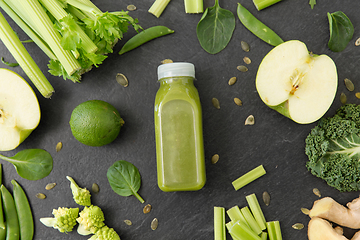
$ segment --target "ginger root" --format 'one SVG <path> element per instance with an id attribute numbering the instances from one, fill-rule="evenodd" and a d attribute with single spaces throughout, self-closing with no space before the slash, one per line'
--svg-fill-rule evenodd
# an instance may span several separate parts
<path id="1" fill-rule="evenodd" d="M 308 236 L 309 240 L 349 240 L 332 227 L 332 225 L 328 221 L 318 217 L 313 217 L 310 221 L 308 227 Z"/>

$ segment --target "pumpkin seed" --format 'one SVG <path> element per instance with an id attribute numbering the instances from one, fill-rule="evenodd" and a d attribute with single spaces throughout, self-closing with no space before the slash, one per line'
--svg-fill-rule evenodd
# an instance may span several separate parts
<path id="1" fill-rule="evenodd" d="M 211 159 L 211 163 L 214 164 L 216 164 L 217 163 L 219 159 L 219 155 L 218 154 L 214 154 Z"/>
<path id="2" fill-rule="evenodd" d="M 220 109 L 220 103 L 218 99 L 216 98 L 212 98 L 212 102 L 213 106 L 217 109 Z"/>
<path id="3" fill-rule="evenodd" d="M 355 46 L 360 46 L 360 38 L 358 38 L 355 42 Z"/>
<path id="4" fill-rule="evenodd" d="M 316 196 L 321 197 L 321 193 L 320 193 L 319 189 L 315 188 L 314 187 L 313 192 Z"/>
<path id="5" fill-rule="evenodd" d="M 116 80 L 121 86 L 126 87 L 127 87 L 129 83 L 128 84 L 128 80 L 124 74 L 118 73 L 117 72 L 116 79 Z"/>
<path id="6" fill-rule="evenodd" d="M 96 194 L 97 192 L 98 194 L 100 190 L 98 184 L 94 183 L 92 185 L 92 192 Z"/>
<path id="7" fill-rule="evenodd" d="M 237 69 L 242 72 L 247 72 L 248 70 L 248 68 L 247 67 L 243 65 L 239 65 L 238 67 L 237 65 Z"/>
<path id="8" fill-rule="evenodd" d="M 360 98 L 360 92 L 356 92 L 358 93 L 355 93 L 355 95 L 359 100 Z"/>
<path id="9" fill-rule="evenodd" d="M 230 86 L 235 84 L 237 80 L 237 78 L 235 77 L 231 77 L 228 82 L 228 86 L 229 84 Z"/>
<path id="10" fill-rule="evenodd" d="M 251 59 L 247 57 L 244 57 L 243 60 L 246 64 L 251 64 Z"/>
<path id="11" fill-rule="evenodd" d="M 264 193 L 263 191 L 262 199 L 263 197 L 263 201 L 267 207 L 268 205 L 269 207 L 270 201 L 270 197 L 269 193 L 265 191 Z"/>
<path id="12" fill-rule="evenodd" d="M 305 208 L 301 208 L 302 213 L 306 214 L 304 215 L 309 215 L 310 211 L 309 209 Z"/>
<path id="13" fill-rule="evenodd" d="M 58 142 L 56 146 L 56 152 L 59 152 L 62 148 L 63 145 L 62 142 Z"/>
<path id="14" fill-rule="evenodd" d="M 170 59 L 166 59 L 161 61 L 162 64 L 172 63 L 174 62 Z"/>
<path id="15" fill-rule="evenodd" d="M 151 223 L 151 228 L 152 230 L 156 230 L 158 226 L 158 219 L 156 218 L 154 218 Z"/>
<path id="16" fill-rule="evenodd" d="M 254 125 L 255 121 L 255 120 L 253 115 L 249 115 L 245 121 L 245 125 Z"/>
<path id="17" fill-rule="evenodd" d="M 132 225 L 132 221 L 130 220 L 124 220 L 124 223 L 129 226 Z"/>
<path id="18" fill-rule="evenodd" d="M 242 106 L 242 101 L 238 98 L 234 98 L 234 101 L 236 105 L 241 106 Z"/>
<path id="19" fill-rule="evenodd" d="M 248 52 L 250 51 L 250 47 L 248 43 L 244 41 L 241 41 L 241 47 L 243 51 Z"/>
<path id="20" fill-rule="evenodd" d="M 136 10 L 136 6 L 131 4 L 132 5 L 128 5 L 127 8 L 127 10 L 132 11 Z"/>
<path id="21" fill-rule="evenodd" d="M 301 223 L 297 223 L 293 225 L 292 224 L 292 228 L 297 229 L 295 230 L 300 230 L 304 228 L 304 225 Z"/>
<path id="22" fill-rule="evenodd" d="M 38 193 L 37 192 L 36 197 L 40 199 L 45 199 L 46 197 L 46 195 L 42 193 Z"/>
<path id="23" fill-rule="evenodd" d="M 147 204 L 143 209 L 143 213 L 146 214 L 150 212 L 152 208 L 153 207 L 149 204 Z"/>
<path id="24" fill-rule="evenodd" d="M 345 93 L 342 92 L 340 96 L 340 100 L 342 104 L 346 104 L 347 102 L 347 95 L 346 97 Z"/>
<path id="25" fill-rule="evenodd" d="M 346 78 L 345 77 L 344 81 L 346 88 L 350 91 L 354 91 L 355 88 L 353 83 L 350 79 Z"/>
<path id="26" fill-rule="evenodd" d="M 56 185 L 56 183 L 51 183 L 47 184 L 45 188 L 46 190 L 50 190 L 54 188 Z"/>

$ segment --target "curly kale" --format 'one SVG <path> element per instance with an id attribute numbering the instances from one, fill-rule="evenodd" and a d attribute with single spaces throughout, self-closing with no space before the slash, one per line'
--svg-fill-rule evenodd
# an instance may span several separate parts
<path id="1" fill-rule="evenodd" d="M 342 192 L 356 191 L 360 190 L 360 165 L 359 161 L 360 157 L 360 105 L 352 104 L 347 104 L 338 109 L 334 117 L 324 118 L 320 120 L 318 125 L 312 129 L 305 141 L 306 145 L 305 152 L 309 159 L 306 165 L 309 171 L 314 175 L 326 181 L 328 185 L 332 186 Z"/>

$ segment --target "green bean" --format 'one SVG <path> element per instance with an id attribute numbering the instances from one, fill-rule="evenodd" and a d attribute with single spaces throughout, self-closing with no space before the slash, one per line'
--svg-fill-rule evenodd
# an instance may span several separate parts
<path id="1" fill-rule="evenodd" d="M 18 218 L 13 198 L 9 191 L 8 191 L 4 185 L 2 185 L 0 189 L 1 191 L 1 195 L 3 203 L 4 211 L 5 215 L 6 231 L 6 240 L 19 240 L 19 225 Z"/>
<path id="2" fill-rule="evenodd" d="M 273 46 L 276 46 L 284 42 L 276 33 L 256 18 L 244 7 L 239 3 L 238 4 L 237 13 L 240 20 L 245 27 L 255 35 L 264 41 Z"/>
<path id="3" fill-rule="evenodd" d="M 14 200 L 16 209 L 18 216 L 20 231 L 20 236 L 21 240 L 29 240 L 33 239 L 34 227 L 34 225 L 32 213 L 28 200 L 24 191 L 20 185 L 14 180 L 10 181 L 14 185 L 13 192 Z"/>
<path id="4" fill-rule="evenodd" d="M 173 33 L 174 31 L 164 26 L 155 26 L 144 30 L 141 32 L 137 34 L 126 42 L 122 48 L 119 53 L 120 55 L 134 49 L 135 48 L 153 39 L 166 35 Z"/>

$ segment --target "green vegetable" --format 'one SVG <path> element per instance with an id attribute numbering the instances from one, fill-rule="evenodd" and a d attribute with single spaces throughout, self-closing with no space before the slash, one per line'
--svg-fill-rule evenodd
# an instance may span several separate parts
<path id="1" fill-rule="evenodd" d="M 128 196 L 133 195 L 142 203 L 146 202 L 142 198 L 137 192 L 141 185 L 141 177 L 139 172 L 137 168 L 132 164 L 123 160 L 121 160 L 116 162 L 108 169 L 107 173 L 107 177 L 110 185 L 114 192 L 122 196 Z"/>
<path id="2" fill-rule="evenodd" d="M 3 204 L 5 216 L 6 230 L 6 240 L 19 240 L 20 236 L 19 237 L 20 232 L 19 225 L 18 217 L 13 197 L 3 184 L 2 186 L 1 184 L 1 196 Z"/>
<path id="3" fill-rule="evenodd" d="M 149 41 L 159 37 L 174 33 L 174 31 L 164 26 L 153 26 L 155 27 L 148 28 L 137 34 L 126 42 L 122 48 L 119 53 L 120 55 L 134 49 L 143 44 Z"/>
<path id="4" fill-rule="evenodd" d="M 240 20 L 243 25 L 251 32 L 262 40 L 273 46 L 276 46 L 284 42 L 276 33 L 256 18 L 244 7 L 239 3 L 238 4 L 237 13 Z"/>
<path id="5" fill-rule="evenodd" d="M 77 224 L 76 220 L 77 216 L 78 218 L 79 208 L 71 208 L 59 207 L 58 210 L 54 209 L 52 213 L 55 217 L 40 218 L 40 220 L 45 226 L 49 227 L 53 227 L 54 229 L 58 229 L 60 232 L 65 233 L 72 231 L 73 227 Z"/>
<path id="6" fill-rule="evenodd" d="M 261 238 L 249 228 L 244 224 L 240 222 L 237 222 L 230 228 L 229 233 L 237 239 L 256 240 L 261 240 Z"/>
<path id="7" fill-rule="evenodd" d="M 282 236 L 281 232 L 280 225 L 279 221 L 271 221 L 273 222 L 268 222 L 266 223 L 269 237 L 270 240 L 282 240 Z"/>
<path id="8" fill-rule="evenodd" d="M 80 216 L 76 219 L 79 224 L 77 231 L 80 235 L 87 235 L 96 233 L 97 231 L 105 225 L 104 222 L 104 215 L 101 209 L 97 206 L 92 205 L 88 207 L 86 206 L 79 214 Z"/>
<path id="9" fill-rule="evenodd" d="M 14 201 L 16 209 L 18 216 L 20 231 L 20 236 L 21 240 L 31 240 L 33 239 L 34 229 L 34 225 L 32 213 L 29 203 L 29 202 L 25 193 L 21 186 L 14 180 L 10 181 L 13 185 L 13 191 Z"/>
<path id="10" fill-rule="evenodd" d="M 214 207 L 214 240 L 226 240 L 225 221 L 225 209 L 222 207 Z"/>
<path id="11" fill-rule="evenodd" d="M 251 211 L 256 221 L 261 229 L 264 230 L 266 229 L 266 222 L 265 218 L 258 201 L 255 194 L 251 194 L 251 195 L 246 196 L 246 199 L 250 208 Z"/>
<path id="12" fill-rule="evenodd" d="M 106 226 L 104 226 L 96 232 L 89 240 L 120 240 L 120 238 L 118 234 L 117 234 L 113 228 L 110 228 Z"/>
<path id="13" fill-rule="evenodd" d="M 225 48 L 228 44 L 233 34 L 235 27 L 235 18 L 232 12 L 226 9 L 222 9 L 219 5 L 218 0 L 215 0 L 215 5 L 206 9 L 204 13 L 197 26 L 196 30 L 198 39 L 202 48 L 206 51 L 211 54 L 215 54 L 219 52 Z"/>
<path id="14" fill-rule="evenodd" d="M 74 179 L 68 176 L 65 177 L 70 181 L 70 187 L 72 191 L 74 201 L 78 204 L 84 206 L 90 206 L 91 204 L 91 195 L 89 191 L 85 188 L 80 188 L 74 180 Z"/>
<path id="15" fill-rule="evenodd" d="M 260 235 L 261 239 L 263 240 L 267 240 L 268 238 L 268 233 L 266 232 L 262 232 Z"/>
<path id="16" fill-rule="evenodd" d="M 4 57 L 1 57 L 1 59 L 2 63 L 10 67 L 15 67 L 20 65 L 17 63 L 11 63 L 4 60 Z"/>
<path id="17" fill-rule="evenodd" d="M 52 170 L 53 166 L 53 160 L 51 156 L 47 151 L 40 149 L 27 149 L 19 152 L 13 157 L 7 157 L 0 154 L 0 159 L 7 161 L 13 164 L 18 174 L 22 177 L 28 180 L 38 180 L 43 178 L 49 175 Z"/>
<path id="18" fill-rule="evenodd" d="M 314 7 L 315 4 L 316 6 L 316 0 L 309 0 L 309 4 L 310 4 L 312 10 Z"/>
<path id="19" fill-rule="evenodd" d="M 329 22 L 330 35 L 330 39 L 328 43 L 328 47 L 333 51 L 335 52 L 339 52 L 343 51 L 351 40 L 353 36 L 354 32 L 354 28 L 353 25 L 350 20 L 343 12 L 339 11 L 332 13 L 327 13 L 328 18 Z"/>
<path id="20" fill-rule="evenodd" d="M 280 0 L 253 0 L 253 2 L 255 6 L 259 11 L 276 3 L 282 1 Z"/>
<path id="21" fill-rule="evenodd" d="M 249 227 L 250 227 L 247 222 L 245 218 L 241 212 L 241 211 L 238 206 L 235 206 L 233 207 L 228 210 L 227 209 L 227 213 L 232 222 L 234 222 L 234 223 L 238 221 L 240 221 Z"/>
<path id="22" fill-rule="evenodd" d="M 185 8 L 185 12 L 188 13 L 202 13 L 203 11 L 203 0 L 184 0 Z"/>
<path id="23" fill-rule="evenodd" d="M 4 216 L 2 200 L 1 195 L 0 197 L 0 240 L 5 240 L 6 236 L 6 228 Z M 0 164 L 0 187 L 2 184 L 2 164 Z M 0 196 L 1 194 L 1 189 L 0 191 Z"/>
<path id="24" fill-rule="evenodd" d="M 152 14 L 158 18 L 159 18 L 165 9 L 168 4 L 169 4 L 170 0 L 156 0 L 153 4 L 148 11 L 148 12 Z"/>
<path id="25" fill-rule="evenodd" d="M 246 221 L 250 227 L 251 230 L 258 235 L 262 232 L 262 230 L 252 214 L 248 207 L 249 206 L 244 206 L 246 207 L 241 208 L 241 212 L 243 215 Z"/>
<path id="26" fill-rule="evenodd" d="M 331 186 L 342 192 L 356 191 L 360 191 L 360 164 L 358 160 L 360 157 L 360 151 L 359 147 L 360 141 L 360 106 L 355 104 L 348 104 L 339 108 L 333 117 L 324 118 L 319 121 L 318 125 L 313 128 L 305 141 L 306 145 L 305 152 L 309 159 L 306 165 L 309 171 L 314 175 L 324 180 Z"/>
<path id="27" fill-rule="evenodd" d="M 232 182 L 232 184 L 236 191 L 237 190 L 238 190 L 251 182 L 262 176 L 266 174 L 266 172 L 263 166 L 264 165 L 261 165 L 259 166 L 245 174 L 240 177 Z"/>

